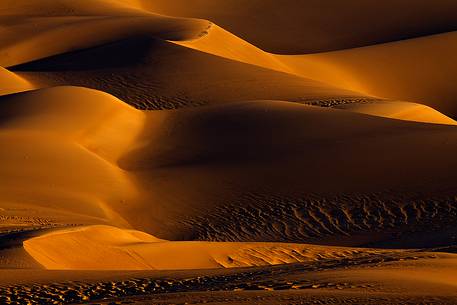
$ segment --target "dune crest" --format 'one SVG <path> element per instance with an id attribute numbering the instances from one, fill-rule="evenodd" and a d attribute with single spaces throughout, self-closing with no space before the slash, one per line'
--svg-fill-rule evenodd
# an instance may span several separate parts
<path id="1" fill-rule="evenodd" d="M 201 37 L 191 40 L 174 42 L 176 44 L 221 57 L 240 62 L 258 66 L 265 68 L 287 73 L 293 71 L 285 65 L 277 58 L 272 54 L 265 52 L 257 47 L 227 31 L 215 24 L 211 24 Z"/>

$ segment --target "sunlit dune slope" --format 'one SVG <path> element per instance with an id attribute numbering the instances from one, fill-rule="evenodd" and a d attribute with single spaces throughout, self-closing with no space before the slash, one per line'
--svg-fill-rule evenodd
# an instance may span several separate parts
<path id="1" fill-rule="evenodd" d="M 0 67 L 0 95 L 4 95 L 17 92 L 28 90 L 33 88 L 31 84 L 22 78 L 4 68 Z"/>
<path id="2" fill-rule="evenodd" d="M 295 73 L 314 79 L 326 82 L 348 89 L 388 98 L 419 102 L 432 107 L 452 117 L 457 117 L 456 87 L 453 81 L 456 77 L 457 61 L 453 60 L 457 47 L 457 32 L 443 34 L 350 50 L 303 56 L 280 56 L 283 63 L 295 68 Z"/>
<path id="3" fill-rule="evenodd" d="M 180 40 L 196 38 L 201 35 L 208 26 L 209 22 L 201 20 L 167 17 L 128 7 L 116 1 L 105 1 L 101 0 L 91 1 L 90 5 L 86 2 L 65 0 L 51 1 L 8 1 L 0 3 L 0 24 L 2 28 L 0 35 L 0 65 L 7 67 L 54 55 L 100 45 L 134 36 L 147 34 L 162 39 Z"/>
<path id="4" fill-rule="evenodd" d="M 0 135 L 0 184 L 3 206 L 15 208 L 19 204 L 48 221 L 59 225 L 100 223 L 133 228 L 170 240 L 268 241 L 311 242 L 355 245 L 401 243 L 405 246 L 448 245 L 454 233 L 453 222 L 457 216 L 452 191 L 455 187 L 456 173 L 447 169 L 456 167 L 457 137 L 454 126 L 408 122 L 371 116 L 343 110 L 274 101 L 243 102 L 171 111 L 142 112 L 105 93 L 83 88 L 59 87 L 5 96 L 0 99 L 1 130 Z"/>
<path id="5" fill-rule="evenodd" d="M 453 125 L 457 125 L 456 121 L 429 107 L 421 104 L 398 101 L 374 101 L 376 102 L 342 104 L 334 107 L 334 108 L 347 110 L 355 112 L 396 119 L 420 122 Z"/>
<path id="6" fill-rule="evenodd" d="M 19 205 L 39 216 L 56 221 L 54 216 L 59 214 L 58 219 L 62 219 L 62 213 L 74 223 L 98 222 L 111 221 L 120 225 L 127 225 L 123 218 L 115 213 L 107 204 L 119 203 L 133 196 L 135 189 L 122 170 L 115 166 L 116 160 L 128 150 L 135 137 L 143 128 L 144 115 L 140 112 L 107 94 L 83 88 L 72 88 L 62 87 L 5 96 L 0 98 L 0 165 L 0 185 L 1 201 L 5 208 L 15 208 Z"/>
<path id="7" fill-rule="evenodd" d="M 46 269 L 97 270 L 140 270 L 155 269 L 164 270 L 259 266 L 264 266 L 288 263 L 305 262 L 313 262 L 326 259 L 362 257 L 387 252 L 381 250 L 323 247 L 299 244 L 263 243 L 224 243 L 202 242 L 172 242 L 161 240 L 139 231 L 127 230 L 106 226 L 90 226 L 72 229 L 60 230 L 29 239 L 24 242 L 24 249 Z"/>
<path id="8" fill-rule="evenodd" d="M 200 18 L 210 20 L 259 47 L 269 52 L 286 54 L 301 54 L 344 49 L 369 45 L 455 30 L 457 29 L 457 18 L 454 13 L 457 9 L 457 3 L 452 0 L 439 0 L 432 3 L 427 0 L 417 0 L 413 2 L 406 0 L 369 1 L 361 0 L 332 1 L 310 0 L 305 1 L 289 0 L 279 2 L 275 0 L 194 0 L 190 2 L 186 0 L 138 0 L 134 1 L 124 0 L 124 3 L 139 4 L 153 12 L 167 15 Z"/>
<path id="9" fill-rule="evenodd" d="M 273 99 L 293 101 L 303 101 L 319 99 L 340 99 L 356 97 L 363 98 L 363 95 L 304 78 L 225 58 L 189 48 L 175 43 L 144 36 L 119 41 L 115 43 L 49 58 L 14 67 L 13 71 L 23 71 L 19 74 L 39 86 L 60 85 L 71 85 L 88 87 L 108 92 L 141 109 L 165 109 L 234 102 L 242 100 Z M 228 50 L 220 49 L 223 54 L 231 53 L 240 60 L 256 60 L 267 65 L 275 65 L 268 54 L 264 54 L 262 58 L 255 54 L 261 51 L 236 38 L 235 50 L 230 53 L 231 45 L 224 44 Z M 210 45 L 213 49 L 217 49 L 217 41 Z M 221 34 L 230 35 L 221 30 Z M 239 42 L 241 49 L 237 48 Z"/>
<path id="10" fill-rule="evenodd" d="M 215 24 L 211 24 L 204 36 L 192 40 L 176 41 L 174 43 L 200 51 L 232 60 L 283 72 L 292 72 L 293 70 L 284 64 L 275 56 L 260 49 L 246 41 L 229 32 Z"/>

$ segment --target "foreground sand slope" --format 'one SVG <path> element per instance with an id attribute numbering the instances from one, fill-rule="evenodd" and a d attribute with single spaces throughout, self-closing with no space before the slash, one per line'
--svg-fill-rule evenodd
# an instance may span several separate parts
<path id="1" fill-rule="evenodd" d="M 361 250 L 360 255 L 323 258 L 302 263 L 244 268 L 167 271 L 115 271 L 73 270 L 69 271 L 29 270 L 0 270 L 0 301 L 13 302 L 17 300 L 24 302 L 42 302 L 44 297 L 50 302 L 91 304 L 95 303 L 108 304 L 115 301 L 121 303 L 126 302 L 143 305 L 194 302 L 221 304 L 283 304 L 284 300 L 299 304 L 355 304 L 359 305 L 398 304 L 427 304 L 454 305 L 456 297 L 456 256 L 451 254 L 399 251 L 387 253 L 377 253 L 373 251 L 372 255 L 363 255 Z"/>

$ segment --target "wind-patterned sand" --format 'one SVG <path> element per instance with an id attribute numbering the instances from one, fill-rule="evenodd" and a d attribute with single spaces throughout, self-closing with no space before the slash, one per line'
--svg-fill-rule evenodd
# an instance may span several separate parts
<path id="1" fill-rule="evenodd" d="M 413 9 L 429 17 L 425 23 L 405 13 L 410 4 L 400 1 L 377 4 L 348 24 L 346 17 L 360 1 L 350 0 L 343 9 L 338 3 L 322 9 L 337 26 L 330 30 L 312 16 L 321 3 L 311 0 L 281 7 L 284 36 L 277 32 L 276 20 L 266 18 L 276 3 L 255 1 L 234 11 L 237 2 L 197 0 L 193 6 L 180 1 L 144 0 L 56 1 L 7 1 L 0 5 L 0 302 L 11 304 L 69 304 L 77 302 L 122 302 L 167 304 L 205 301 L 217 304 L 343 303 L 368 304 L 452 304 L 456 301 L 455 254 L 457 210 L 457 140 L 455 96 L 455 31 L 455 16 L 450 13 L 455 2 L 442 0 L 434 4 L 420 0 Z M 378 20 L 379 32 L 368 35 L 363 26 L 372 11 L 385 16 L 396 7 L 402 15 L 392 22 Z M 314 34 L 320 28 L 341 38 L 328 42 Z M 310 22 L 306 29 L 290 22 L 299 15 Z M 234 23 L 256 9 L 255 18 Z M 252 28 L 251 22 L 263 21 L 264 27 Z M 353 37 L 344 36 L 348 31 L 358 34 Z"/>

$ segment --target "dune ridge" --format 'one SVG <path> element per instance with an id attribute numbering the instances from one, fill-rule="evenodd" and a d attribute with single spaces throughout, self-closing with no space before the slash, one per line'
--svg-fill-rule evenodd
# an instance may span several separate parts
<path id="1" fill-rule="evenodd" d="M 390 252 L 383 250 L 318 247 L 310 245 L 270 243 L 222 243 L 200 242 L 173 242 L 161 240 L 139 231 L 127 230 L 106 226 L 91 226 L 79 228 L 61 230 L 36 237 L 24 241 L 24 248 L 35 260 L 47 269 L 64 270 L 138 270 L 157 269 L 164 270 L 243 267 L 272 265 L 302 262 L 312 262 L 329 259 L 359 257 L 384 254 Z"/>

